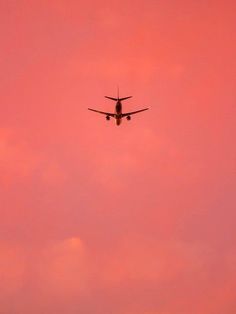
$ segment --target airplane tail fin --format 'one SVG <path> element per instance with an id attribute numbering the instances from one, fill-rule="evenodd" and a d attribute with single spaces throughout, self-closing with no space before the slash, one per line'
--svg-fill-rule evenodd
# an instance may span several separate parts
<path id="1" fill-rule="evenodd" d="M 106 96 L 104 97 L 114 101 L 122 101 L 130 98 L 133 96 L 122 97 L 124 98 L 119 98 L 119 86 L 117 86 L 117 98 L 112 97 L 108 96 Z"/>

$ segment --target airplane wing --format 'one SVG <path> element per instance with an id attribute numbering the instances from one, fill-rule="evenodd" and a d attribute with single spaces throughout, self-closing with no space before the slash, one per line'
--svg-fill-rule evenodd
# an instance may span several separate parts
<path id="1" fill-rule="evenodd" d="M 125 113 L 122 114 L 122 117 L 130 116 L 131 115 L 144 111 L 148 110 L 150 108 L 146 108 L 144 109 L 143 109 L 131 112 Z"/>
<path id="2" fill-rule="evenodd" d="M 113 117 L 114 119 L 115 115 L 114 113 L 110 113 L 96 110 L 94 109 L 88 108 L 88 110 L 102 114 L 103 114 L 107 116 Z"/>

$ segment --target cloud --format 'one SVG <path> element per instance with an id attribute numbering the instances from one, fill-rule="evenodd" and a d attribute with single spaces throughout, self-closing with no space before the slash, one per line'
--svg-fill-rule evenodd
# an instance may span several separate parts
<path id="1" fill-rule="evenodd" d="M 235 313 L 235 191 L 235 149 L 234 140 L 235 126 L 233 110 L 235 106 L 235 41 L 231 39 L 235 31 L 234 5 L 219 0 L 210 7 L 208 3 L 152 1 L 134 6 L 130 3 L 115 3 L 44 0 L 1 3 L 2 39 L 3 50 L 1 84 L 0 175 L 1 238 L 0 243 L 0 312 L 8 314 L 23 313 L 64 313 L 164 314 Z M 92 106 L 109 111 L 114 109 L 114 103 L 102 101 L 105 93 L 113 94 L 118 81 L 123 96 L 130 92 L 135 98 L 124 104 L 124 110 L 134 110 L 146 104 L 152 106 L 149 111 L 133 117 L 129 124 L 126 120 L 119 129 L 112 123 L 106 122 L 102 116 L 90 114 L 86 108 Z"/>
<path id="2" fill-rule="evenodd" d="M 11 129 L 5 128 L 0 128 L 0 170 L 2 174 L 0 179 L 2 184 L 6 185 L 10 184 L 19 179 L 26 178 L 30 176 L 34 171 L 39 163 L 40 157 L 35 154 L 29 147 L 26 142 L 22 139 L 20 139 L 20 134 Z"/>
<path id="3" fill-rule="evenodd" d="M 24 283 L 26 270 L 26 255 L 24 250 L 16 244 L 8 243 L 0 241 L 0 288 L 1 294 L 0 298 L 6 298 L 15 295 L 22 287 Z"/>
<path id="4" fill-rule="evenodd" d="M 217 252 L 206 245 L 182 242 L 178 240 L 159 241 L 136 234 L 128 234 L 119 241 L 108 251 L 94 250 L 78 236 L 70 237 L 61 240 L 46 243 L 40 247 L 30 248 L 22 245 L 5 242 L 0 242 L 0 288 L 3 293 L 0 298 L 7 299 L 18 295 L 15 307 L 24 309 L 25 295 L 26 290 L 28 298 L 32 299 L 33 308 L 37 309 L 35 313 L 40 313 L 38 305 L 43 304 L 49 308 L 54 309 L 58 306 L 63 309 L 73 308 L 79 305 L 86 314 L 99 308 L 107 308 L 118 314 L 179 313 L 187 311 L 192 314 L 217 312 L 220 308 L 223 312 L 232 313 L 235 303 L 234 293 L 235 283 L 234 269 L 235 251 L 222 255 L 222 261 L 215 266 Z M 5 307 L 11 312 L 13 308 L 9 304 Z M 93 303 L 87 301 L 93 299 Z M 131 302 L 134 298 L 136 302 Z M 57 300 L 57 305 L 53 303 Z M 219 267 L 222 271 L 218 272 Z"/>
<path id="5" fill-rule="evenodd" d="M 70 298 L 87 292 L 89 288 L 89 268 L 86 254 L 86 250 L 83 243 L 79 237 L 72 237 L 56 243 L 49 245 L 43 249 L 41 258 L 38 264 L 39 268 L 38 279 L 41 290 L 50 295 L 56 295 L 65 298 L 70 297 Z"/>
<path id="6" fill-rule="evenodd" d="M 188 245 L 185 243 L 178 241 L 154 241 L 151 239 L 139 237 L 131 237 L 129 236 L 124 238 L 120 244 L 113 252 L 109 258 L 105 263 L 105 266 L 102 272 L 103 276 L 102 280 L 109 286 L 118 285 L 122 282 L 148 282 L 154 282 L 157 284 L 161 284 L 170 280 L 174 280 L 182 275 L 186 273 L 186 268 L 191 276 L 202 270 L 205 264 L 204 249 L 193 245 Z"/>
<path id="7" fill-rule="evenodd" d="M 1 173 L 0 182 L 4 185 L 10 185 L 20 180 L 22 181 L 31 179 L 36 176 L 41 182 L 43 184 L 51 186 L 52 185 L 58 185 L 66 180 L 66 174 L 58 162 L 49 157 L 46 153 L 32 148 L 32 146 L 18 130 L 7 128 L 0 128 L 0 169 Z"/>

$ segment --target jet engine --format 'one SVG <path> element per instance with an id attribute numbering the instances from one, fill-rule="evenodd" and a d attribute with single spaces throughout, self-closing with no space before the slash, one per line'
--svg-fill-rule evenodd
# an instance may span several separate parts
<path id="1" fill-rule="evenodd" d="M 106 120 L 110 121 L 108 120 L 110 120 L 110 116 L 108 114 L 106 117 Z"/>
<path id="2" fill-rule="evenodd" d="M 128 121 L 131 120 L 131 116 L 128 115 L 126 118 Z"/>

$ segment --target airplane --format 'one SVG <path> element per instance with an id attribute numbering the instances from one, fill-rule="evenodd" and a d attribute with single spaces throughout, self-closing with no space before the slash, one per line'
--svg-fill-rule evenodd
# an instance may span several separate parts
<path id="1" fill-rule="evenodd" d="M 105 112 L 89 108 L 88 109 L 88 110 L 99 113 L 105 115 L 106 115 L 106 120 L 108 120 L 109 121 L 111 117 L 116 119 L 116 125 L 119 126 L 121 124 L 122 120 L 122 118 L 126 117 L 126 118 L 129 122 L 131 119 L 131 115 L 144 111 L 148 110 L 150 108 L 147 108 L 131 112 L 123 113 L 122 112 L 122 101 L 126 100 L 132 97 L 133 96 L 122 97 L 124 98 L 119 98 L 119 88 L 118 91 L 117 98 L 112 97 L 108 96 L 104 96 L 104 97 L 114 101 L 116 101 L 115 112 L 113 113 Z"/>

